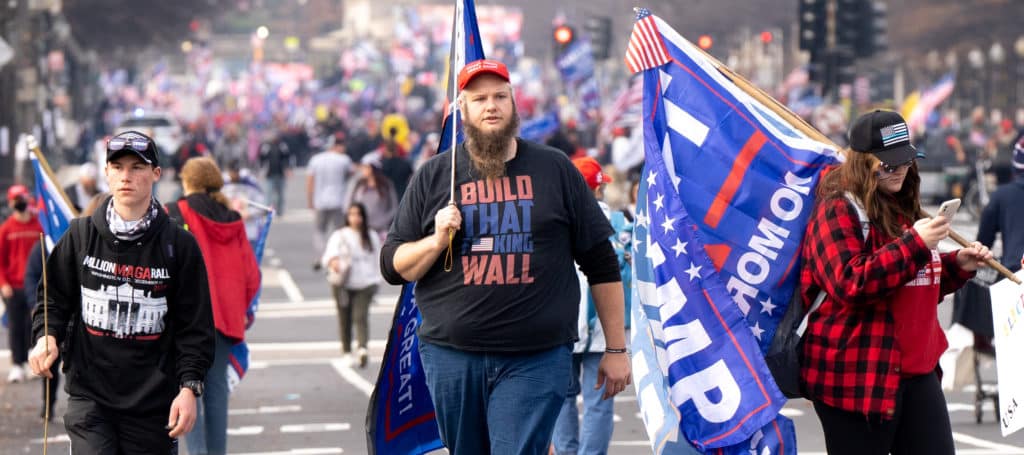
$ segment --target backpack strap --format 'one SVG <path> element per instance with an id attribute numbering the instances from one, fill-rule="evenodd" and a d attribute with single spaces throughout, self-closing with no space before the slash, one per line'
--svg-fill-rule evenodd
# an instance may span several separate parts
<path id="1" fill-rule="evenodd" d="M 845 197 L 854 207 L 862 228 L 862 236 L 866 245 L 868 235 L 870 231 L 870 221 L 867 216 L 865 209 L 861 205 L 856 197 L 852 193 L 846 192 Z M 819 308 L 826 296 L 826 292 L 821 290 L 802 320 L 796 331 L 797 337 L 802 337 L 807 327 L 810 315 Z"/>

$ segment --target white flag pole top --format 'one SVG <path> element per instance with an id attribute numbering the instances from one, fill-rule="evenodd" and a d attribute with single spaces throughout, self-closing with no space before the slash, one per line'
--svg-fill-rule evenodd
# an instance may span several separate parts
<path id="1" fill-rule="evenodd" d="M 453 17 L 451 51 L 449 59 L 449 82 L 451 95 L 449 109 L 451 116 L 451 162 L 450 195 L 449 204 L 455 204 L 456 160 L 458 116 L 458 87 L 457 76 L 465 62 L 465 49 L 459 49 L 459 45 L 462 41 L 461 36 L 464 32 L 459 25 L 463 20 L 463 4 L 462 0 L 456 0 L 454 13 Z"/>

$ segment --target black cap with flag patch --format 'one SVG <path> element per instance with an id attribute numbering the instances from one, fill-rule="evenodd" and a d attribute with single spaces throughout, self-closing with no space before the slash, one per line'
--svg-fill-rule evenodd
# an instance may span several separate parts
<path id="1" fill-rule="evenodd" d="M 911 145 L 908 126 L 900 114 L 892 111 L 875 110 L 856 119 L 849 132 L 849 141 L 850 147 L 853 151 L 873 154 L 881 161 L 890 167 L 897 167 L 911 162 L 917 155 L 916 149 Z"/>

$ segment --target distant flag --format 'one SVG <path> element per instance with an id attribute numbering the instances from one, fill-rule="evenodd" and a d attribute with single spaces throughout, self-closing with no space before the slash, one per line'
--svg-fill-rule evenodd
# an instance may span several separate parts
<path id="1" fill-rule="evenodd" d="M 468 63 L 485 58 L 477 22 L 473 0 L 456 0 L 455 10 L 453 22 L 452 37 L 446 80 L 446 101 L 443 124 L 438 149 L 438 154 L 450 150 L 453 146 L 453 135 L 454 133 L 456 145 L 464 140 L 461 125 L 461 117 L 458 112 L 455 98 L 457 94 L 457 80 L 459 71 Z M 453 122 L 455 129 L 453 133 Z M 455 116 L 453 121 L 453 111 Z"/>
<path id="2" fill-rule="evenodd" d="M 39 221 L 43 228 L 46 245 L 46 251 L 50 252 L 68 227 L 71 220 L 79 215 L 78 214 L 57 182 L 45 158 L 39 153 L 38 149 L 30 145 L 30 158 L 34 172 L 35 188 L 35 196 L 39 213 Z"/>
<path id="3" fill-rule="evenodd" d="M 646 10 L 640 10 L 630 45 L 635 60 L 626 64 L 636 72 L 643 71 L 643 136 L 646 159 L 639 190 L 634 237 L 634 290 L 632 351 L 638 401 L 652 447 L 656 454 L 701 453 L 728 454 L 749 453 L 796 454 L 796 439 L 791 421 L 778 414 L 785 402 L 762 358 L 796 285 L 801 239 L 814 202 L 814 189 L 824 168 L 837 162 L 836 152 L 808 127 L 761 92 L 740 86 L 748 84 L 712 59 Z"/>
<path id="4" fill-rule="evenodd" d="M 951 72 L 945 75 L 937 82 L 932 86 L 924 90 L 921 94 L 909 117 L 906 117 L 908 126 L 911 131 L 915 131 L 924 126 L 930 114 L 944 101 L 952 94 L 955 88 L 955 74 Z"/>
<path id="5" fill-rule="evenodd" d="M 244 340 L 231 347 L 229 354 L 227 369 L 229 392 L 243 379 L 249 366 L 250 353 Z M 261 263 L 274 212 L 268 209 L 260 228 L 258 236 L 251 243 L 257 264 Z M 257 311 L 262 289 L 262 284 L 259 290 L 250 303 L 246 312 L 245 325 L 247 330 L 254 323 L 256 310 Z M 256 206 L 251 202 L 249 206 Z"/>
<path id="6" fill-rule="evenodd" d="M 395 310 L 381 367 L 369 405 L 366 420 L 368 450 L 370 455 L 420 455 L 443 447 L 418 348 L 419 341 L 416 331 L 423 320 L 414 299 L 415 282 L 404 285 Z M 473 0 L 456 0 L 446 90 L 447 101 L 438 153 L 448 151 L 463 140 L 461 123 L 456 104 L 458 72 L 468 63 L 484 58 Z M 454 182 L 454 161 L 452 168 Z"/>
<path id="7" fill-rule="evenodd" d="M 641 77 L 633 77 L 626 87 L 620 92 L 613 103 L 605 109 L 600 130 L 603 135 L 611 135 L 615 127 L 622 126 L 627 126 L 633 128 L 640 126 L 640 108 L 642 104 L 643 96 L 643 86 Z"/>

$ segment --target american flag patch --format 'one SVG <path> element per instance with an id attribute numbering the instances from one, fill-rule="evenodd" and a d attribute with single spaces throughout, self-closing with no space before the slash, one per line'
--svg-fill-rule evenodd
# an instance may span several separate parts
<path id="1" fill-rule="evenodd" d="M 884 127 L 880 129 L 883 146 L 886 147 L 899 142 L 909 142 L 909 138 L 907 125 L 903 123 L 896 124 Z"/>
<path id="2" fill-rule="evenodd" d="M 644 70 L 661 66 L 671 60 L 663 42 L 654 17 L 647 8 L 638 8 L 637 13 L 637 20 L 632 31 L 625 58 L 625 62 L 631 73 L 637 73 Z"/>
<path id="3" fill-rule="evenodd" d="M 474 241 L 471 247 L 471 252 L 489 252 L 493 251 L 494 243 L 494 237 L 482 237 L 474 240 Z"/>

